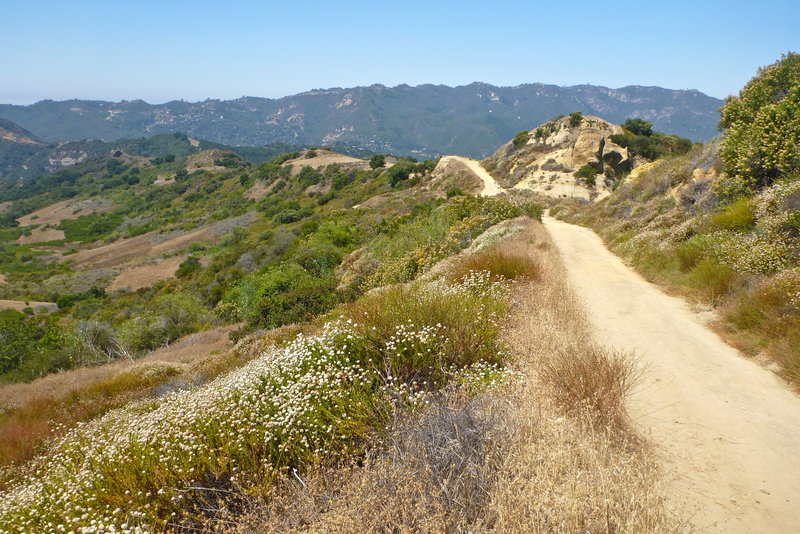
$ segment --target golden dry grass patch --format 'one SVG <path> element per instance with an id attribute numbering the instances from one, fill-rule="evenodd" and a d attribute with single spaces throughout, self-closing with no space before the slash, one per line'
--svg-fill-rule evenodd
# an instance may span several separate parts
<path id="1" fill-rule="evenodd" d="M 35 211 L 17 219 L 20 226 L 41 225 L 56 225 L 63 220 L 75 219 L 83 215 L 87 215 L 95 213 L 102 213 L 111 211 L 115 208 L 108 199 L 94 197 L 86 199 L 70 199 L 58 202 Z"/>
<path id="2" fill-rule="evenodd" d="M 156 282 L 168 279 L 174 277 L 176 271 L 180 265 L 188 256 L 185 254 L 175 256 L 165 259 L 159 258 L 150 262 L 128 268 L 119 273 L 107 288 L 110 291 L 126 288 L 132 291 L 151 286 Z"/>
<path id="3" fill-rule="evenodd" d="M 65 237 L 64 231 L 55 228 L 47 227 L 38 227 L 31 231 L 30 235 L 21 235 L 18 239 L 18 243 L 22 245 L 48 242 L 53 241 L 63 240 Z"/>
<path id="4" fill-rule="evenodd" d="M 53 311 L 57 310 L 57 305 L 51 302 L 29 301 L 5 300 L 0 300 L 0 310 L 14 310 L 21 311 L 29 307 L 36 311 L 42 310 L 49 311 Z"/>

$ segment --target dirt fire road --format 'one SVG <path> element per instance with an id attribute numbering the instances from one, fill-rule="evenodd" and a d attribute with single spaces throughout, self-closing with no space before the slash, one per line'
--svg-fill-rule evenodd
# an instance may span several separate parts
<path id="1" fill-rule="evenodd" d="M 571 286 L 583 299 L 598 341 L 614 348 L 636 352 L 645 374 L 630 400 L 630 413 L 637 426 L 655 445 L 671 487 L 671 505 L 687 514 L 699 532 L 740 533 L 800 533 L 800 462 L 796 453 L 800 448 L 800 398 L 777 377 L 731 348 L 704 325 L 702 319 L 682 300 L 668 296 L 634 272 L 608 250 L 593 231 L 545 217 L 545 223 L 562 255 Z"/>

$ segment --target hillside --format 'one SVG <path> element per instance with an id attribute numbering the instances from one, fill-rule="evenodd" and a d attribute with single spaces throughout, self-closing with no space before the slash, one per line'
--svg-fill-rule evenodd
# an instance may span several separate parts
<path id="1" fill-rule="evenodd" d="M 723 137 L 704 145 L 657 130 L 649 119 L 629 116 L 619 125 L 581 111 L 524 125 L 484 161 L 453 155 L 419 161 L 408 157 L 338 153 L 332 146 L 297 148 L 259 161 L 268 149 L 237 150 L 178 133 L 102 144 L 103 150 L 26 181 L 0 181 L 0 532 L 125 532 L 139 534 L 191 532 L 474 532 L 653 533 L 792 531 L 800 518 L 794 499 L 800 489 L 793 453 L 800 437 L 800 400 L 792 390 L 800 381 L 800 56 L 791 53 L 763 70 L 722 108 Z M 20 126 L 8 125 L 14 145 L 38 145 Z"/>
<path id="2" fill-rule="evenodd" d="M 640 117 L 653 123 L 658 130 L 703 142 L 716 135 L 722 101 L 695 91 L 633 86 L 616 89 L 587 85 L 564 87 L 541 84 L 529 84 L 512 87 L 498 87 L 482 83 L 456 87 L 430 85 L 386 87 L 381 85 L 343 89 L 315 90 L 275 100 L 250 96 L 228 101 L 210 100 L 194 103 L 177 101 L 154 105 L 139 101 L 113 103 L 109 102 L 76 100 L 60 102 L 44 101 L 28 106 L 0 105 L 0 115 L 17 123 L 49 141 L 75 141 L 88 138 L 111 140 L 180 131 L 194 137 L 228 145 L 257 146 L 275 142 L 311 145 L 344 145 L 364 148 L 374 153 L 391 153 L 421 157 L 450 154 L 480 158 L 485 157 L 523 128 L 542 123 L 557 115 L 578 111 L 618 124 L 630 117 Z"/>
<path id="3" fill-rule="evenodd" d="M 41 142 L 28 132 L 10 121 L 3 121 L 7 128 L 0 125 L 0 182 L 12 183 L 28 180 L 82 163 L 92 158 L 107 156 L 118 152 L 130 156 L 144 158 L 183 157 L 191 153 L 214 148 L 226 151 L 234 150 L 238 153 L 256 162 L 262 162 L 274 156 L 301 147 L 279 143 L 261 147 L 252 147 L 234 148 L 200 139 L 195 139 L 179 133 L 160 134 L 144 138 L 103 141 L 92 139 L 76 141 L 52 143 Z"/>
<path id="4" fill-rule="evenodd" d="M 0 118 L 0 140 L 28 144 L 40 144 L 43 143 L 31 133 L 13 122 Z"/>

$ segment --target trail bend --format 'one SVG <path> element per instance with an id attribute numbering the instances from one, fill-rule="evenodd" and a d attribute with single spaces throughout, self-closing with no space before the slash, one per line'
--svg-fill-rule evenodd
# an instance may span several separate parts
<path id="1" fill-rule="evenodd" d="M 495 196 L 503 192 L 503 190 L 489 172 L 481 166 L 479 161 L 464 157 L 458 156 L 443 156 L 443 161 L 445 158 L 460 162 L 464 165 L 474 174 L 483 181 L 483 188 L 480 195 L 485 197 L 490 196 Z"/>
<path id="2" fill-rule="evenodd" d="M 562 257 L 570 284 L 583 301 L 599 343 L 635 353 L 644 368 L 644 376 L 630 398 L 629 413 L 641 432 L 654 443 L 669 484 L 671 506 L 688 515 L 697 532 L 732 533 L 800 533 L 800 398 L 777 377 L 731 348 L 703 324 L 702 318 L 680 299 L 667 295 L 645 280 L 608 250 L 593 231 L 546 217 L 544 221 Z"/>

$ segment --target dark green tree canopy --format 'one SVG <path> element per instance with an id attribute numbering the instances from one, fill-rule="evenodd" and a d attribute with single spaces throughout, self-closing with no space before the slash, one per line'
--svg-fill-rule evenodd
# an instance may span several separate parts
<path id="1" fill-rule="evenodd" d="M 631 132 L 636 135 L 646 136 L 650 136 L 654 133 L 652 129 L 653 125 L 652 123 L 640 118 L 628 118 L 622 126 Z"/>
<path id="2" fill-rule="evenodd" d="M 373 169 L 381 168 L 385 166 L 385 155 L 381 154 L 376 154 L 371 157 L 370 162 L 370 167 Z"/>

